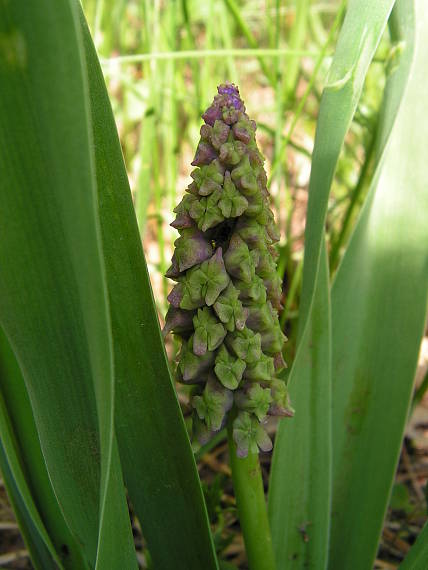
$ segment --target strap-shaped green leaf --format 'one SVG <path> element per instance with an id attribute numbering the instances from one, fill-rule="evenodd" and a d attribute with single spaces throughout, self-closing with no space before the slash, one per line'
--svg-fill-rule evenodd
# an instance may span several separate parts
<path id="1" fill-rule="evenodd" d="M 42 453 L 31 407 L 22 374 L 3 331 L 0 328 L 0 436 L 2 447 L 0 458 L 2 474 L 23 535 L 30 552 L 32 561 L 36 568 L 46 569 L 53 568 L 87 568 L 79 546 L 66 524 L 51 485 Z"/>
<path id="2" fill-rule="evenodd" d="M 278 569 L 289 568 L 318 570 L 327 566 L 330 507 L 331 469 L 331 346 L 330 302 L 327 258 L 324 245 L 313 307 L 309 322 L 303 334 L 289 380 L 289 390 L 291 402 L 296 411 L 292 420 L 282 423 L 275 440 L 268 508 Z"/>
<path id="3" fill-rule="evenodd" d="M 55 2 L 30 0 L 23 10 L 20 3 L 4 3 L 1 20 L 2 56 L 0 60 L 0 138 L 2 151 L 0 155 L 0 223 L 2 230 L 0 249 L 0 320 L 21 368 L 31 403 L 44 457 L 53 487 L 68 524 L 81 543 L 86 558 L 93 565 L 97 557 L 102 562 L 107 548 L 113 567 L 136 568 L 136 562 L 123 485 L 120 481 L 120 466 L 114 452 L 112 355 L 110 326 L 99 228 L 86 73 L 77 15 L 77 2 L 65 0 Z"/>
<path id="4" fill-rule="evenodd" d="M 425 143 L 428 133 L 425 117 L 428 110 L 426 98 L 422 95 L 426 81 L 428 19 L 423 1 L 415 2 L 415 14 L 411 0 L 399 0 L 392 24 L 401 53 L 388 81 L 382 125 L 389 130 L 397 116 L 385 154 L 384 161 L 375 178 L 332 289 L 333 348 L 333 441 L 334 447 L 332 525 L 330 560 L 331 568 L 361 570 L 372 567 L 387 505 L 409 406 L 420 343 L 426 318 L 428 283 L 428 203 Z M 409 81 L 400 107 L 398 104 L 410 70 Z"/>
<path id="5" fill-rule="evenodd" d="M 394 4 L 394 0 L 379 0 L 374 3 L 370 0 L 350 0 L 322 97 L 317 124 L 313 154 L 309 191 L 308 213 L 305 234 L 305 253 L 301 303 L 299 311 L 299 336 L 302 335 L 310 310 L 315 291 L 317 274 L 321 253 L 329 193 L 341 148 L 359 100 L 367 70 L 383 33 L 390 13 Z"/>
<path id="6" fill-rule="evenodd" d="M 1 411 L 4 415 L 1 422 L 2 438 L 0 442 L 0 466 L 6 490 L 20 528 L 21 533 L 30 554 L 33 566 L 37 570 L 54 570 L 63 567 L 55 563 L 52 553 L 54 550 L 53 545 L 49 543 L 48 536 L 46 541 L 41 537 L 46 533 L 31 497 L 31 495 L 22 475 L 14 463 L 13 458 L 10 463 L 5 449 L 5 445 L 11 448 L 9 437 L 5 433 L 8 428 L 5 429 L 4 422 L 6 415 L 3 401 Z"/>
<path id="7" fill-rule="evenodd" d="M 192 452 L 170 376 L 132 203 L 128 182 L 112 113 L 100 67 L 86 26 L 82 19 L 91 96 L 101 226 L 105 259 L 113 335 L 116 387 L 116 428 L 124 476 L 130 497 L 141 523 L 156 569 L 209 570 L 217 567 L 205 506 Z"/>
<path id="8" fill-rule="evenodd" d="M 269 510 L 275 552 L 279 568 L 312 568 L 317 570 L 327 567 L 331 482 L 331 410 L 329 282 L 323 234 L 330 188 L 340 151 L 359 99 L 367 70 L 381 37 L 394 2 L 389 0 L 373 3 L 368 0 L 351 0 L 340 34 L 335 54 L 321 101 L 313 154 L 306 228 L 303 285 L 299 317 L 298 351 L 290 376 L 290 398 L 296 413 L 293 421 L 280 424 L 274 451 L 269 500 Z"/>

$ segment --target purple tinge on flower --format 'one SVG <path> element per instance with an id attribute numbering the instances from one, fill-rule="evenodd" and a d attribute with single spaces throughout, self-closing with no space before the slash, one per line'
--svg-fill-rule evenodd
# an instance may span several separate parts
<path id="1" fill-rule="evenodd" d="M 231 412 L 233 419 L 233 435 L 239 456 L 270 450 L 273 445 L 263 425 L 268 415 L 289 416 L 293 414 L 286 386 L 277 376 L 286 366 L 282 354 L 285 338 L 278 322 L 278 312 L 281 308 L 282 284 L 276 272 L 276 243 L 279 237 L 271 209 L 263 157 L 258 149 L 255 138 L 256 124 L 248 117 L 237 87 L 229 82 L 218 87 L 218 93 L 203 116 L 204 122 L 200 131 L 201 138 L 192 165 L 196 167 L 191 173 L 192 180 L 183 199 L 174 210 L 176 218 L 171 225 L 180 232 L 167 276 L 178 281 L 168 296 L 170 306 L 163 333 L 173 332 L 182 339 L 182 349 L 178 357 L 177 380 L 192 385 L 193 437 L 203 444 L 225 424 Z"/>
<path id="2" fill-rule="evenodd" d="M 165 324 L 162 330 L 162 334 L 165 336 L 170 332 L 183 335 L 188 333 L 193 332 L 193 320 L 194 312 L 182 310 L 171 306 L 167 312 L 165 320 Z"/>

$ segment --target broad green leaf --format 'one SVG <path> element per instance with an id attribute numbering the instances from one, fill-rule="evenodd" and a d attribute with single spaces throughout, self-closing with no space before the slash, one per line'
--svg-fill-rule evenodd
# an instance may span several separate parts
<path id="1" fill-rule="evenodd" d="M 331 346 L 329 284 L 326 250 L 324 245 L 313 307 L 309 322 L 303 334 L 289 380 L 289 387 L 291 402 L 296 411 L 292 419 L 282 424 L 277 434 L 271 472 L 271 485 L 269 493 L 269 514 L 278 569 L 288 568 L 299 569 L 310 568 L 318 570 L 326 567 L 327 560 L 330 506 L 331 468 L 331 385 Z"/>
<path id="2" fill-rule="evenodd" d="M 417 1 L 413 27 L 413 2 L 399 0 L 394 25 L 402 29 L 401 59 L 388 81 L 386 113 L 383 118 L 384 126 L 396 119 L 380 171 L 376 176 L 332 289 L 333 353 L 333 493 L 330 568 L 360 570 L 372 568 L 397 462 L 411 395 L 419 348 L 426 318 L 428 283 L 428 200 L 425 144 L 428 136 L 428 125 L 424 119 L 428 110 L 427 100 L 423 96 L 426 77 L 428 18 L 423 1 Z M 407 89 L 397 115 L 397 101 L 404 88 L 413 53 L 414 33 L 416 39 L 414 60 L 411 67 Z"/>
<path id="3" fill-rule="evenodd" d="M 41 450 L 31 407 L 21 372 L 4 334 L 0 328 L 0 436 L 3 450 L 0 456 L 2 471 L 12 503 L 17 513 L 18 520 L 35 566 L 43 569 L 60 567 L 71 568 L 78 566 L 83 569 L 87 567 L 82 557 L 80 548 L 66 525 L 50 482 Z M 42 563 L 37 563 L 39 553 L 48 550 L 51 555 Z"/>
<path id="4" fill-rule="evenodd" d="M 426 523 L 419 536 L 415 544 L 413 545 L 405 559 L 398 569 L 402 570 L 426 570 L 428 563 L 428 523 Z"/>
<path id="5" fill-rule="evenodd" d="M 359 99 L 368 67 L 381 37 L 394 2 L 383 0 L 374 4 L 368 0 L 351 0 L 340 34 L 335 54 L 322 97 L 316 132 L 309 189 L 309 200 L 306 226 L 302 297 L 299 313 L 298 350 L 290 376 L 290 393 L 296 413 L 294 420 L 280 424 L 275 444 L 269 500 L 269 506 L 274 546 L 279 568 L 312 568 L 317 570 L 327 567 L 331 481 L 331 445 L 329 281 L 325 258 L 324 229 L 329 191 L 341 148 Z"/>
<path id="6" fill-rule="evenodd" d="M 217 567 L 205 506 L 192 452 L 170 375 L 135 217 L 126 173 L 111 109 L 100 67 L 86 26 L 83 22 L 86 55 L 90 85 L 101 224 L 113 333 L 116 386 L 116 428 L 124 476 L 129 495 L 140 521 L 156 569 L 208 570 Z"/>
<path id="7" fill-rule="evenodd" d="M 119 464 L 113 448 L 113 389 L 111 335 L 96 201 L 97 197 L 91 143 L 88 92 L 75 2 L 64 0 L 58 2 L 30 0 L 23 9 L 19 3 L 4 3 L 0 25 L 1 42 L 0 75 L 0 138 L 2 151 L 0 155 L 0 225 L 3 231 L 0 243 L 0 321 L 19 363 L 28 392 L 50 479 L 68 525 L 78 538 L 88 561 L 93 564 L 98 555 L 102 561 L 105 546 L 111 551 L 110 565 L 135 569 L 136 564 L 123 485 L 117 485 Z"/>

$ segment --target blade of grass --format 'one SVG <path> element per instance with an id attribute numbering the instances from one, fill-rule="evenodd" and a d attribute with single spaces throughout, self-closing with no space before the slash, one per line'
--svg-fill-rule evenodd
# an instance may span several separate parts
<path id="1" fill-rule="evenodd" d="M 258 50 L 258 43 L 241 14 L 240 9 L 235 0 L 224 0 L 225 5 L 233 18 L 238 28 L 246 39 L 251 48 Z M 276 79 L 272 71 L 267 65 L 261 54 L 255 54 L 258 60 L 261 68 L 268 82 L 274 87 L 276 83 Z"/>
<path id="2" fill-rule="evenodd" d="M 307 28 L 310 4 L 310 0 L 301 0 L 296 3 L 296 9 L 295 18 L 292 26 L 288 43 L 291 49 L 296 50 L 302 49 L 304 45 L 307 33 Z M 299 74 L 299 60 L 295 58 L 288 60 L 287 63 L 286 73 L 284 76 L 284 91 L 285 105 L 295 97 L 295 90 Z"/>
<path id="3" fill-rule="evenodd" d="M 411 396 L 420 343 L 423 334 L 427 307 L 428 257 L 425 245 L 428 241 L 428 202 L 426 190 L 428 183 L 424 146 L 428 133 L 426 122 L 421 120 L 428 111 L 427 101 L 419 95 L 426 83 L 425 67 L 428 51 L 425 39 L 428 32 L 428 18 L 422 2 L 417 1 L 415 15 L 411 0 L 398 0 L 394 14 L 392 31 L 399 34 L 401 54 L 389 76 L 380 128 L 379 153 L 384 146 L 386 135 L 394 125 L 382 164 L 378 169 L 362 212 L 336 276 L 332 291 L 333 339 L 333 386 L 334 408 L 333 423 L 334 445 L 331 568 L 360 570 L 372 567 L 397 463 Z M 412 63 L 414 38 L 416 55 Z M 409 70 L 409 83 L 404 92 Z"/>
<path id="4" fill-rule="evenodd" d="M 164 110 L 164 122 L 163 143 L 164 149 L 163 160 L 164 166 L 168 199 L 168 208 L 172 211 L 177 202 L 176 195 L 176 189 L 178 169 L 178 146 L 179 142 L 178 129 L 177 98 L 177 83 L 176 85 L 177 64 L 175 60 L 167 62 L 165 77 L 167 89 L 165 109 Z M 177 1 L 175 0 L 169 4 L 168 13 L 168 29 L 169 41 L 167 45 L 177 51 Z"/>
<path id="5" fill-rule="evenodd" d="M 295 128 L 303 112 L 307 99 L 313 90 L 316 78 L 326 56 L 327 50 L 331 43 L 342 20 L 343 14 L 345 10 L 347 2 L 346 0 L 342 0 L 333 23 L 331 27 L 327 38 L 321 50 L 318 55 L 313 71 L 310 77 L 305 91 L 297 107 L 287 134 L 282 140 L 280 148 L 276 154 L 273 162 L 270 176 L 268 182 L 268 186 L 269 188 L 278 168 L 280 168 L 281 164 L 284 160 L 284 157 L 288 144 L 290 144 L 291 138 Z"/>
<path id="6" fill-rule="evenodd" d="M 156 143 L 155 130 L 155 114 L 151 108 L 150 112 L 145 114 L 141 122 L 139 146 L 138 151 L 140 155 L 140 162 L 136 198 L 136 213 L 140 234 L 144 238 L 147 220 L 148 209 L 152 193 L 151 188 L 152 179 L 151 174 L 151 169 L 152 163 L 151 156 L 153 152 L 153 148 Z"/>
<path id="7" fill-rule="evenodd" d="M 218 11 L 220 20 L 220 31 L 222 35 L 222 41 L 225 49 L 229 50 L 233 49 L 233 36 L 230 24 L 230 15 L 225 7 L 224 3 L 217 3 L 216 7 Z M 229 81 L 233 82 L 239 85 L 240 81 L 237 68 L 233 56 L 229 55 L 226 58 L 228 73 Z"/>
<path id="8" fill-rule="evenodd" d="M 299 312 L 298 345 L 296 359 L 290 374 L 290 391 L 296 411 L 295 419 L 280 424 L 274 449 L 269 499 L 269 509 L 275 553 L 279 567 L 323 569 L 327 566 L 331 481 L 330 333 L 329 282 L 324 236 L 324 228 L 329 191 L 344 138 L 354 114 L 366 73 L 386 24 L 393 2 L 379 2 L 375 6 L 366 0 L 351 0 L 340 34 L 326 86 L 323 93 L 318 119 L 309 189 L 309 197 L 306 227 L 302 293 Z"/>
<path id="9" fill-rule="evenodd" d="M 113 335 L 116 385 L 116 428 L 125 480 L 132 503 L 140 520 L 155 568 L 185 570 L 216 569 L 217 565 L 205 506 L 192 452 L 170 375 L 137 226 L 114 120 L 98 60 L 86 26 L 84 32 L 86 55 L 89 72 L 100 210 L 101 227 L 105 256 Z"/>
<path id="10" fill-rule="evenodd" d="M 87 90 L 74 2 L 38 2 L 31 0 L 23 11 L 18 4 L 5 4 L 2 21 L 2 48 L 9 56 L 0 59 L 1 84 L 6 86 L 0 93 L 0 136 L 4 150 L 0 158 L 2 177 L 0 184 L 2 240 L 0 246 L 2 270 L 0 280 L 0 320 L 21 368 L 29 395 L 44 457 L 53 487 L 68 524 L 80 541 L 86 558 L 93 565 L 106 545 L 111 549 L 111 564 L 133 569 L 136 564 L 123 486 L 112 495 L 111 472 L 119 467 L 113 460 L 111 340 L 95 204 L 96 200 L 89 132 Z M 114 526 L 108 544 L 103 538 L 104 524 Z M 123 527 L 126 520 L 129 540 L 123 544 Z"/>
<path id="11" fill-rule="evenodd" d="M 303 57 L 308 57 L 319 58 L 320 51 L 306 50 L 294 50 L 286 48 L 273 49 L 267 48 L 255 48 L 251 49 L 247 48 L 243 49 L 236 48 L 234 49 L 219 49 L 189 50 L 156 52 L 119 56 L 101 59 L 101 64 L 107 66 L 110 64 L 127 64 L 153 60 L 187 59 L 192 60 L 196 59 L 234 57 L 247 58 L 252 58 L 261 56 L 274 58 L 277 57 L 294 57 L 298 58 Z"/>

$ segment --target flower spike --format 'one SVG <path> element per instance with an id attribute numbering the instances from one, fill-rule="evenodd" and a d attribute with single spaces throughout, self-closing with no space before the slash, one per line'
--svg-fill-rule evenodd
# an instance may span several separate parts
<path id="1" fill-rule="evenodd" d="M 281 308 L 281 282 L 276 271 L 276 252 L 274 246 L 279 237 L 270 206 L 264 162 L 255 140 L 256 124 L 247 115 L 237 87 L 227 82 L 220 86 L 212 104 L 203 115 L 204 122 L 200 131 L 201 138 L 193 162 L 192 181 L 183 200 L 175 209 L 176 218 L 171 225 L 180 233 L 167 275 L 177 282 L 168 297 L 171 306 L 167 315 L 164 334 L 171 332 L 182 338 L 182 345 L 177 368 L 177 380 L 195 385 L 192 398 L 194 438 L 203 443 L 224 426 L 229 415 L 233 418 L 233 435 L 240 458 L 260 450 L 269 452 L 273 445 L 263 425 L 269 415 L 293 416 L 285 383 L 276 376 L 286 366 L 281 353 L 285 339 L 279 324 L 277 310 Z"/>

